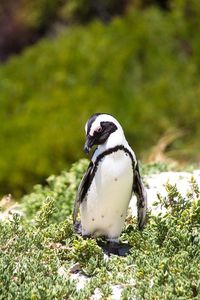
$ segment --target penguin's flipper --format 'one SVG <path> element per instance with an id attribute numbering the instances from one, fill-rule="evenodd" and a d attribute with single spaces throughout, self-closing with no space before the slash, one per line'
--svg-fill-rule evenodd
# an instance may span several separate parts
<path id="1" fill-rule="evenodd" d="M 133 191 L 135 194 L 137 198 L 137 215 L 138 227 L 141 231 L 142 230 L 146 222 L 147 204 L 147 196 L 145 188 L 143 184 L 139 170 L 138 164 L 138 162 L 134 171 L 134 178 Z"/>
<path id="2" fill-rule="evenodd" d="M 73 214 L 73 224 L 75 225 L 79 209 L 81 203 L 84 199 L 90 186 L 92 179 L 92 175 L 93 166 L 93 162 L 91 161 L 86 172 L 83 177 L 80 183 L 77 193 L 74 205 Z"/>

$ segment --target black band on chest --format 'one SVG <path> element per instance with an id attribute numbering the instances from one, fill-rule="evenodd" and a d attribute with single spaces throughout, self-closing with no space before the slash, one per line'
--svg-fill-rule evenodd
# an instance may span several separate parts
<path id="1" fill-rule="evenodd" d="M 99 162 L 106 156 L 118 151 L 119 150 L 123 151 L 128 154 L 131 159 L 132 163 L 133 171 L 135 167 L 135 161 L 134 161 L 132 153 L 125 147 L 122 145 L 118 145 L 114 147 L 106 150 L 99 155 L 94 163 L 94 170 L 95 168 L 97 169 Z"/>
<path id="2" fill-rule="evenodd" d="M 123 145 L 119 145 L 112 148 L 106 150 L 100 154 L 99 155 L 96 159 L 95 163 L 94 161 L 93 169 L 92 169 L 88 183 L 87 190 L 85 193 L 86 195 L 90 187 L 94 177 L 97 171 L 99 163 L 100 163 L 102 159 L 106 157 L 106 156 L 116 152 L 120 150 L 125 152 L 130 158 L 132 163 L 132 167 L 133 171 L 134 171 L 136 163 L 131 152 L 125 147 Z"/>

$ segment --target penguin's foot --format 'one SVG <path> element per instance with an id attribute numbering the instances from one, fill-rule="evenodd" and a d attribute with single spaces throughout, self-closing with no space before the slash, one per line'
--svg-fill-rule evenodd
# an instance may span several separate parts
<path id="1" fill-rule="evenodd" d="M 91 235 L 82 234 L 82 238 L 85 240 L 91 238 Z"/>
<path id="2" fill-rule="evenodd" d="M 98 244 L 103 250 L 105 254 L 107 254 L 109 257 L 111 254 L 120 256 L 124 256 L 128 255 L 129 251 L 131 247 L 127 244 L 126 243 L 122 243 L 114 241 L 109 241 L 105 242 L 99 241 Z"/>
<path id="3" fill-rule="evenodd" d="M 109 257 L 111 254 L 121 256 L 125 256 L 129 254 L 129 251 L 131 247 L 126 243 L 122 243 L 117 240 L 119 239 L 113 239 L 107 240 L 97 239 L 97 244 L 101 247 L 105 254 L 107 254 Z M 82 227 L 80 221 L 76 221 L 74 225 L 74 229 L 77 234 L 81 235 L 84 240 L 85 240 L 92 237 L 91 235 L 83 234 L 82 229 Z"/>

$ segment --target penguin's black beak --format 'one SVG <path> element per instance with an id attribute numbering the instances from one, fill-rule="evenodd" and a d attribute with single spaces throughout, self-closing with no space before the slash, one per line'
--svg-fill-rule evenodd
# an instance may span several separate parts
<path id="1" fill-rule="evenodd" d="M 93 137 L 89 135 L 88 135 L 86 139 L 86 141 L 84 147 L 84 151 L 87 155 L 89 153 L 91 149 L 95 142 L 95 141 L 94 137 Z"/>

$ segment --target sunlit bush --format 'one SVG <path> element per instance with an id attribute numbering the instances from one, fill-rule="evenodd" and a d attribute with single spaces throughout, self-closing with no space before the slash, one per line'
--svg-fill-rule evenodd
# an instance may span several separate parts
<path id="1" fill-rule="evenodd" d="M 116 18 L 108 25 L 104 25 L 98 22 L 94 22 L 85 27 L 74 27 L 66 29 L 61 35 L 54 39 L 46 39 L 27 50 L 20 57 L 16 57 L 0 68 L 0 112 L 1 124 L 0 131 L 1 135 L 0 144 L 0 183 L 1 193 L 13 192 L 17 195 L 30 189 L 34 182 L 38 182 L 53 172 L 57 172 L 71 162 L 82 156 L 82 149 L 84 141 L 84 126 L 87 119 L 92 113 L 100 111 L 111 113 L 122 123 L 131 146 L 135 149 L 139 157 L 143 156 L 152 145 L 156 144 L 158 140 L 169 128 L 175 130 L 182 130 L 184 135 L 179 139 L 168 149 L 171 156 L 182 160 L 186 159 L 194 160 L 199 158 L 199 135 L 200 131 L 199 120 L 200 116 L 199 103 L 200 91 L 199 86 L 200 50 L 198 30 L 194 29 L 199 23 L 199 19 L 188 20 L 188 16 L 184 14 L 182 9 L 177 6 L 170 12 L 163 12 L 154 8 L 139 11 L 135 9 L 124 18 Z"/>
<path id="2" fill-rule="evenodd" d="M 199 278 L 200 260 L 200 232 L 199 228 L 200 220 L 200 194 L 198 186 L 194 179 L 191 180 L 191 189 L 185 198 L 175 185 L 166 184 L 166 197 L 159 197 L 160 204 L 166 208 L 165 216 L 160 215 L 154 216 L 149 213 L 147 226 L 142 232 L 137 230 L 135 218 L 128 216 L 121 238 L 122 242 L 128 242 L 131 247 L 130 253 L 125 257 L 121 257 L 113 255 L 105 258 L 102 250 L 97 244 L 97 240 L 89 238 L 85 240 L 73 231 L 71 212 L 76 190 L 87 164 L 86 160 L 75 163 L 68 172 L 64 172 L 58 176 L 51 176 L 48 180 L 48 186 L 37 186 L 32 193 L 26 196 L 20 204 L 24 212 L 22 218 L 17 215 L 10 216 L 10 220 L 0 221 L 0 299 L 76 299 L 89 299 L 94 294 L 96 288 L 101 294 L 104 300 L 112 297 L 113 286 L 117 286 L 122 293 L 120 299 L 138 299 L 200 299 L 200 282 Z M 85 281 L 82 280 L 78 288 L 76 278 L 87 276 Z M 152 172 L 159 172 L 162 166 L 153 166 Z M 149 174 L 148 165 L 145 169 Z"/>

